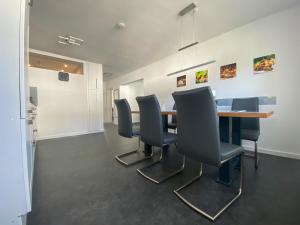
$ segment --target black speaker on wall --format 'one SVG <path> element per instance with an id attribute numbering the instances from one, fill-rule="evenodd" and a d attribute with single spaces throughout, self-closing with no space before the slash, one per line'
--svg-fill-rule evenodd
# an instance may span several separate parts
<path id="1" fill-rule="evenodd" d="M 65 82 L 69 81 L 69 74 L 64 72 L 59 72 L 58 75 L 58 79 L 61 81 L 67 81 Z"/>

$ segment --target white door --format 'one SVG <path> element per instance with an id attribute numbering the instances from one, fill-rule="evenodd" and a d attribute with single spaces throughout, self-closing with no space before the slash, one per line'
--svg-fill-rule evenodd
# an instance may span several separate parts
<path id="1" fill-rule="evenodd" d="M 89 104 L 89 131 L 92 132 L 97 132 L 101 131 L 102 122 L 101 119 L 100 115 L 101 113 L 101 97 L 98 92 L 100 91 L 96 89 L 93 90 L 89 90 L 88 94 Z"/>
<path id="2" fill-rule="evenodd" d="M 99 132 L 103 131 L 103 91 L 102 70 L 102 65 L 100 64 L 91 63 L 87 63 L 88 77 L 88 93 L 89 115 L 89 119 L 88 124 L 89 128 L 89 132 Z"/>
<path id="3" fill-rule="evenodd" d="M 89 90 L 98 89 L 100 85 L 101 80 L 102 68 L 101 64 L 92 63 L 88 63 L 87 65 L 88 75 L 88 88 Z"/>
<path id="4" fill-rule="evenodd" d="M 113 123 L 116 124 L 118 123 L 118 115 L 115 103 L 113 101 L 113 109 L 112 107 L 113 113 L 112 112 L 113 117 Z M 118 100 L 120 98 L 120 94 L 119 89 L 115 89 L 114 91 L 113 89 L 113 100 Z"/>

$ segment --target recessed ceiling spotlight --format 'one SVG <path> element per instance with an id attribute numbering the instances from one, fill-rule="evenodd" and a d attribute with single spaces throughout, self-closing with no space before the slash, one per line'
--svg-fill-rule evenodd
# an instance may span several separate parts
<path id="1" fill-rule="evenodd" d="M 60 36 L 62 35 L 58 36 L 58 43 L 66 45 L 73 45 L 80 46 L 84 40 L 73 36 Z"/>
<path id="2" fill-rule="evenodd" d="M 64 64 L 64 67 L 67 68 L 69 66 L 66 64 Z"/>
<path id="3" fill-rule="evenodd" d="M 119 22 L 116 24 L 116 28 L 121 29 L 125 28 L 126 26 L 127 25 L 123 22 Z"/>

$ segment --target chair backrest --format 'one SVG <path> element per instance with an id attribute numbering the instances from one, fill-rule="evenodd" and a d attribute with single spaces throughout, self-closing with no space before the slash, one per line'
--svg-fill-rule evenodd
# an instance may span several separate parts
<path id="1" fill-rule="evenodd" d="M 145 143 L 155 146 L 162 147 L 163 143 L 163 128 L 161 112 L 159 103 L 155 95 L 148 95 L 150 96 L 138 97 L 136 99 L 139 107 L 140 113 L 140 130 L 141 140 Z"/>
<path id="2" fill-rule="evenodd" d="M 239 98 L 233 99 L 232 106 L 232 110 L 245 110 L 251 112 L 258 112 L 259 110 L 259 99 L 258 97 L 254 97 L 252 98 Z M 242 118 L 241 121 L 241 128 L 244 129 L 256 130 L 259 131 L 260 129 L 260 127 L 259 118 Z"/>
<path id="3" fill-rule="evenodd" d="M 177 109 L 177 132 L 178 148 L 180 152 L 190 158 L 212 165 L 219 166 L 221 162 L 220 159 L 220 148 L 219 125 L 217 111 L 215 101 L 212 93 L 210 87 L 204 87 L 191 90 L 173 93 L 173 95 Z"/>
<path id="4" fill-rule="evenodd" d="M 177 119 L 176 115 L 172 115 L 171 120 L 172 123 L 176 124 L 177 123 Z M 174 110 L 176 110 L 176 105 L 174 102 L 173 109 Z"/>
<path id="5" fill-rule="evenodd" d="M 125 99 L 119 99 L 114 101 L 116 105 L 118 114 L 118 132 L 120 136 L 131 138 L 133 137 L 133 132 L 132 128 L 133 124 L 132 123 L 132 119 L 131 110 L 127 100 Z"/>

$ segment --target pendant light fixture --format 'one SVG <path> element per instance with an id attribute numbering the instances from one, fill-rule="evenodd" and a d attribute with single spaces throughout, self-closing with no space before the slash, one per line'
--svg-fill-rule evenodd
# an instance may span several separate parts
<path id="1" fill-rule="evenodd" d="M 182 55 L 183 51 L 194 46 L 198 44 L 196 32 L 197 31 L 196 22 L 197 19 L 196 18 L 198 10 L 197 5 L 196 3 L 191 3 L 179 12 L 178 14 L 180 22 L 180 27 L 179 36 L 178 34 L 180 41 L 179 40 L 180 46 L 178 50 L 178 58 L 183 57 Z M 183 25 L 182 23 L 183 17 L 191 13 L 192 13 L 193 13 L 193 42 L 186 45 L 183 45 L 182 30 Z M 167 76 L 175 75 L 176 74 L 193 69 L 199 67 L 217 62 L 215 60 L 211 60 L 206 62 L 205 62 L 192 66 L 185 68 L 183 68 L 174 72 L 167 74 Z M 195 49 L 195 58 L 196 56 L 196 47 Z M 181 63 L 184 60 L 180 60 Z"/>

